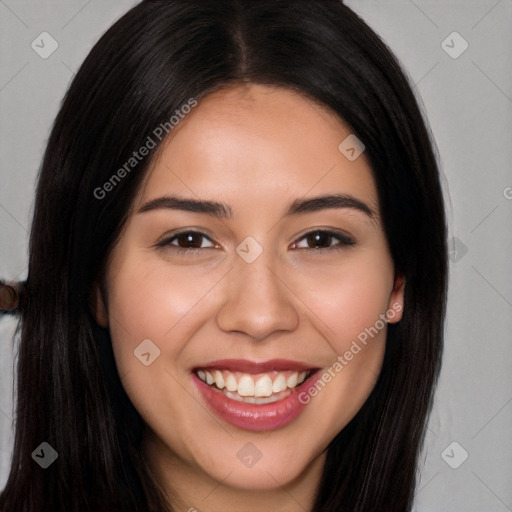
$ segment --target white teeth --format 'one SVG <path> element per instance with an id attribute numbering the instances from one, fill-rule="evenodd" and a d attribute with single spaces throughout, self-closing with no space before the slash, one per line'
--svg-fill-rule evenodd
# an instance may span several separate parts
<path id="1" fill-rule="evenodd" d="M 224 370 L 198 370 L 197 375 L 201 380 L 211 386 L 215 385 L 219 390 L 223 390 L 228 397 L 236 399 L 242 399 L 248 403 L 271 403 L 277 394 L 284 392 L 287 388 L 292 389 L 304 382 L 308 374 L 308 371 L 296 372 L 285 371 L 281 372 L 274 371 L 257 376 Z"/>
<path id="2" fill-rule="evenodd" d="M 269 397 L 242 397 L 237 393 L 225 392 L 225 395 L 229 398 L 238 401 L 248 403 L 261 405 L 262 404 L 267 404 L 272 403 L 278 401 L 280 397 L 273 395 Z"/>
<path id="3" fill-rule="evenodd" d="M 215 380 L 216 384 L 219 389 L 223 389 L 225 385 L 224 379 L 222 373 L 218 370 L 216 370 L 215 373 Z"/>
<path id="4" fill-rule="evenodd" d="M 265 376 L 260 377 L 255 384 L 255 393 L 254 393 L 256 397 L 267 397 L 271 395 L 273 391 L 272 379 L 267 375 L 263 375 Z"/>
<path id="5" fill-rule="evenodd" d="M 275 396 L 269 396 L 271 397 L 267 397 L 263 398 L 264 397 L 259 398 L 255 398 L 255 403 L 258 404 L 265 404 L 272 403 L 279 400 L 279 397 Z"/>
<path id="6" fill-rule="evenodd" d="M 298 378 L 298 373 L 296 372 L 289 376 L 289 377 L 287 380 L 287 386 L 290 388 L 296 387 Z"/>
<path id="7" fill-rule="evenodd" d="M 287 386 L 285 377 L 281 374 L 280 373 L 273 383 L 273 393 L 277 393 L 281 392 L 285 390 Z"/>
<path id="8" fill-rule="evenodd" d="M 238 386 L 238 384 L 234 375 L 230 374 L 229 374 L 225 382 L 226 389 L 231 392 L 233 392 L 237 390 Z"/>
<path id="9" fill-rule="evenodd" d="M 238 395 L 245 397 L 254 396 L 255 388 L 254 380 L 250 376 L 245 375 L 240 378 L 238 385 Z"/>

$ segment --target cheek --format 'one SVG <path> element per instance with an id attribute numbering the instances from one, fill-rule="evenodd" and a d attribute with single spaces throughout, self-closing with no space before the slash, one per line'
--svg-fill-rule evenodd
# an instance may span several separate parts
<path id="1" fill-rule="evenodd" d="M 164 265 L 160 262 L 152 262 L 149 258 L 133 257 L 127 256 L 110 278 L 108 309 L 110 329 L 116 359 L 121 366 L 133 365 L 133 352 L 144 339 L 151 339 L 161 351 L 172 356 L 181 350 L 180 340 L 185 338 L 175 336 L 176 327 L 183 328 L 182 320 L 193 317 L 201 309 L 196 307 L 206 295 L 212 286 L 212 275 L 187 267 L 177 269 L 170 265 Z"/>
<path id="2" fill-rule="evenodd" d="M 115 360 L 122 384 L 129 398 L 146 423 L 167 432 L 173 443 L 181 444 L 188 428 L 178 429 L 177 418 L 183 423 L 189 421 L 182 414 L 182 409 L 197 410 L 197 402 L 187 394 L 179 392 L 188 382 L 185 374 L 176 367 L 180 354 L 193 334 L 194 321 L 201 312 L 201 300 L 211 287 L 211 277 L 199 276 L 197 270 L 186 269 L 173 270 L 172 266 L 152 261 L 141 253 L 132 255 L 125 250 L 122 261 L 116 262 L 115 269 L 109 276 L 108 303 L 109 326 Z M 162 418 L 162 411 L 166 411 L 166 415 Z M 187 426 L 193 431 L 192 425 Z"/>
<path id="3" fill-rule="evenodd" d="M 393 271 L 392 266 L 386 259 L 365 262 L 361 260 L 322 273 L 322 278 L 305 273 L 302 277 L 304 286 L 303 291 L 305 298 L 307 292 L 307 304 L 313 313 L 312 318 L 318 331 L 322 333 L 331 356 L 331 362 L 319 372 L 319 381 L 303 395 L 305 402 L 310 403 L 316 413 L 324 417 L 326 428 L 325 438 L 336 435 L 355 415 L 362 406 L 373 389 L 381 369 L 386 345 L 387 323 L 382 319 L 389 307 Z"/>
<path id="4" fill-rule="evenodd" d="M 379 331 L 383 331 L 380 338 L 385 337 L 386 332 L 381 317 L 389 307 L 389 301 L 393 280 L 393 272 L 392 265 L 385 259 L 375 260 L 368 258 L 367 262 L 360 260 L 328 269 L 314 275 L 306 272 L 301 276 L 303 293 L 309 307 L 324 326 L 321 331 L 335 350 L 337 354 L 341 354 L 350 348 L 351 341 L 364 336 L 364 333 L 376 326 Z"/>

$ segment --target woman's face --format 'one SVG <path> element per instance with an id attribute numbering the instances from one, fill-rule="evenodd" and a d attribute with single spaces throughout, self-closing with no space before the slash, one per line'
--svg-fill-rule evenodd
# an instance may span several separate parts
<path id="1" fill-rule="evenodd" d="M 99 324 L 109 326 L 117 366 L 125 390 L 148 427 L 145 441 L 148 455 L 161 472 L 176 473 L 176 478 L 194 475 L 244 489 L 269 489 L 287 485 L 323 464 L 326 447 L 357 413 L 373 388 L 381 368 L 385 347 L 386 321 L 395 322 L 401 318 L 403 282 L 395 273 L 381 223 L 377 194 L 368 161 L 349 138 L 351 130 L 323 108 L 288 90 L 252 84 L 211 94 L 179 122 L 148 173 L 123 232 L 110 257 L 107 273 L 107 301 L 98 296 L 96 315 Z"/>

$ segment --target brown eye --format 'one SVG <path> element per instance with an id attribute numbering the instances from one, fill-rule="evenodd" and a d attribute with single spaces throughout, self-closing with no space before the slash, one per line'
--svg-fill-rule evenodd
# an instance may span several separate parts
<path id="1" fill-rule="evenodd" d="M 175 236 L 173 240 L 177 241 L 179 247 L 185 247 L 200 248 L 202 244 L 202 240 L 204 236 L 198 233 L 192 232 L 186 232 L 188 233 L 183 233 Z"/>
<path id="2" fill-rule="evenodd" d="M 305 241 L 306 246 L 302 245 L 298 242 L 294 244 L 294 248 L 303 249 L 311 249 L 315 250 L 322 249 L 334 250 L 343 248 L 347 246 L 351 246 L 355 244 L 354 240 L 348 236 L 346 234 L 323 230 L 316 230 L 306 234 L 299 240 Z"/>
<path id="3" fill-rule="evenodd" d="M 219 247 L 213 243 L 209 237 L 202 233 L 194 231 L 183 231 L 165 239 L 158 243 L 156 247 L 172 250 L 179 252 L 194 252 L 198 250 Z M 206 240 L 207 244 L 203 245 Z"/>
<path id="4" fill-rule="evenodd" d="M 333 239 L 332 235 L 325 232 L 314 232 L 316 233 L 309 234 L 306 238 L 309 248 L 316 248 L 319 246 L 326 247 L 330 247 Z"/>

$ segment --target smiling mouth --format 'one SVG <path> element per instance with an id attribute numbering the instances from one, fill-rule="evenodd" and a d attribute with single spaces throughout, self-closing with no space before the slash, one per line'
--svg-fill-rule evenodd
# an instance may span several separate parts
<path id="1" fill-rule="evenodd" d="M 215 390 L 233 400 L 250 404 L 264 405 L 279 401 L 289 396 L 316 371 L 314 370 L 292 371 L 288 370 L 278 371 L 277 370 L 255 374 L 233 371 L 223 369 L 203 368 L 194 371 L 195 375 L 203 382 Z"/>

